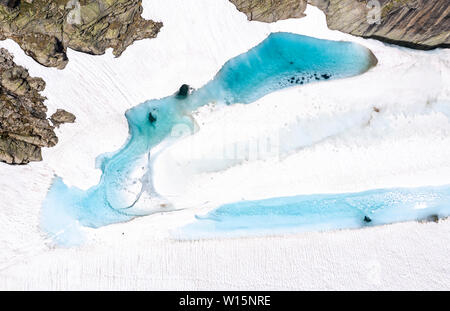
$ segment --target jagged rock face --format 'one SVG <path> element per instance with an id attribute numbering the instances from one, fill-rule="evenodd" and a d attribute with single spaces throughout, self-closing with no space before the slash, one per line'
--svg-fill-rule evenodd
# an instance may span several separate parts
<path id="1" fill-rule="evenodd" d="M 42 161 L 41 147 L 54 147 L 58 141 L 53 129 L 46 117 L 47 108 L 44 104 L 45 97 L 41 96 L 40 93 L 45 87 L 45 82 L 40 78 L 36 78 L 30 77 L 28 71 L 24 68 L 15 64 L 12 56 L 6 49 L 0 48 L 0 161 L 12 164 L 24 164 L 33 161 Z"/>
<path id="2" fill-rule="evenodd" d="M 427 49 L 450 46 L 450 5 L 449 0 L 386 0 L 372 1 L 350 0 L 308 0 L 312 4 L 317 6 L 326 13 L 328 28 L 367 38 L 373 38 L 392 43 L 420 49 Z M 379 8 L 375 5 L 379 3 Z"/>
<path id="3" fill-rule="evenodd" d="M 26 53 L 41 64 L 50 67 L 64 68 L 68 61 L 66 53 L 67 47 L 75 50 L 96 55 L 104 54 L 106 49 L 113 48 L 114 56 L 120 56 L 126 48 L 136 40 L 156 37 L 163 23 L 142 19 L 141 14 L 143 9 L 141 0 L 30 0 L 26 1 L 0 0 L 0 41 L 10 38 L 17 42 Z"/>
<path id="4" fill-rule="evenodd" d="M 328 27 L 333 30 L 337 30 L 354 35 L 368 38 L 372 38 L 387 42 L 419 49 L 430 49 L 438 47 L 450 47 L 450 9 L 449 0 L 380 0 L 376 1 L 364 0 L 308 0 L 307 2 L 318 7 L 326 14 Z M 255 20 L 267 22 L 274 22 L 278 20 L 304 16 L 303 12 L 306 6 L 306 0 L 230 0 L 239 10 L 247 15 L 249 20 Z"/>
<path id="5" fill-rule="evenodd" d="M 260 21 L 269 23 L 290 18 L 299 18 L 305 16 L 304 13 L 307 4 L 307 0 L 230 0 L 237 8 L 240 11 L 247 15 L 248 20 Z"/>

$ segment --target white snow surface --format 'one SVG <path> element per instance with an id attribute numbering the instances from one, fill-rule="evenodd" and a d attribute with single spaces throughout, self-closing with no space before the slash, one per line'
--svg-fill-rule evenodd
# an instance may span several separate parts
<path id="1" fill-rule="evenodd" d="M 269 24 L 249 21 L 227 0 L 144 0 L 144 17 L 163 21 L 164 26 L 156 39 L 135 42 L 120 58 L 114 58 L 109 50 L 104 56 L 92 56 L 68 50 L 69 63 L 63 71 L 39 66 L 11 40 L 0 42 L 15 55 L 15 61 L 29 69 L 31 76 L 41 76 L 47 83 L 45 93 L 50 114 L 60 107 L 76 114 L 77 122 L 57 129 L 60 141 L 57 147 L 43 150 L 44 162 L 16 167 L 0 164 L 0 289 L 144 289 L 148 290 L 283 289 L 446 289 L 450 289 L 450 220 L 425 224 L 410 222 L 358 230 L 347 230 L 267 237 L 177 241 L 170 231 L 195 220 L 194 215 L 204 213 L 222 203 L 245 199 L 257 199 L 298 194 L 360 191 L 365 189 L 450 184 L 450 51 L 440 49 L 426 52 L 397 47 L 328 30 L 323 13 L 309 5 L 306 13 L 308 17 Z M 379 60 L 378 66 L 358 77 L 296 87 L 271 94 L 252 104 L 221 107 L 210 105 L 199 109 L 194 115 L 200 131 L 165 149 L 153 164 L 156 191 L 168 197 L 175 206 L 183 210 L 165 214 L 157 214 L 98 229 L 86 229 L 88 240 L 85 245 L 70 249 L 54 247 L 39 228 L 40 208 L 54 176 L 61 176 L 67 184 L 86 189 L 98 183 L 100 171 L 95 168 L 95 158 L 102 153 L 115 151 L 126 141 L 128 134 L 124 111 L 144 101 L 173 94 L 183 82 L 198 88 L 211 79 L 227 60 L 248 50 L 275 31 L 287 31 L 326 39 L 354 41 L 371 49 Z M 257 140 L 275 132 L 291 143 L 280 147 L 281 155 L 238 161 L 217 161 L 215 150 L 238 143 Z"/>

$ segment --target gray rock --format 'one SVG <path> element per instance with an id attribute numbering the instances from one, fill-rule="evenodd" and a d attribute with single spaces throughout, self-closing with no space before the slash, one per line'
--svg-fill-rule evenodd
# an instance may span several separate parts
<path id="1" fill-rule="evenodd" d="M 50 118 L 54 126 L 58 127 L 62 124 L 67 123 L 74 123 L 76 119 L 75 115 L 62 109 L 57 109 L 57 110 Z"/>
<path id="2" fill-rule="evenodd" d="M 68 61 L 66 52 L 68 47 L 78 51 L 96 55 L 104 54 L 107 48 L 112 48 L 115 56 L 120 56 L 127 47 L 137 40 L 156 37 L 163 23 L 143 19 L 141 15 L 143 10 L 141 0 L 91 0 L 87 1 L 71 0 L 60 1 L 48 0 L 21 1 L 7 0 L 0 0 L 0 40 L 11 39 L 18 43 L 25 52 L 42 65 L 63 69 Z"/>
<path id="3" fill-rule="evenodd" d="M 58 140 L 53 127 L 47 119 L 47 109 L 44 104 L 45 98 L 40 93 L 45 87 L 45 82 L 40 78 L 31 77 L 26 69 L 15 64 L 12 56 L 7 50 L 2 48 L 0 51 L 0 161 L 10 164 L 24 164 L 34 161 L 42 161 L 41 147 L 52 147 L 56 145 Z"/>
<path id="4" fill-rule="evenodd" d="M 337 30 L 361 37 L 377 39 L 386 42 L 418 49 L 430 49 L 440 47 L 450 47 L 450 6 L 448 0 L 379 0 L 379 10 L 374 6 L 368 5 L 369 1 L 351 0 L 309 0 L 308 2 L 320 8 L 326 15 L 328 27 L 333 30 Z"/>
<path id="5" fill-rule="evenodd" d="M 450 9 L 449 0 L 380 0 L 376 1 L 362 0 L 263 0 L 229 0 L 242 12 L 246 14 L 249 20 L 255 20 L 265 22 L 274 22 L 282 19 L 303 17 L 306 6 L 306 2 L 319 8 L 325 13 L 328 27 L 333 30 L 337 30 L 357 36 L 375 39 L 389 43 L 420 49 L 431 49 L 439 47 L 450 48 Z"/>
<path id="6" fill-rule="evenodd" d="M 237 8 L 240 11 L 247 15 L 248 20 L 264 22 L 269 23 L 290 18 L 299 18 L 305 16 L 304 12 L 306 8 L 307 2 L 306 0 L 230 0 Z"/>

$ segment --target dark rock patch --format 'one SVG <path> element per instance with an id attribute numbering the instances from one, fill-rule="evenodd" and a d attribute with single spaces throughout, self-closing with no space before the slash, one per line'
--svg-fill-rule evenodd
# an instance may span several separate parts
<path id="1" fill-rule="evenodd" d="M 184 98 L 188 96 L 190 91 L 190 89 L 189 85 L 185 84 L 183 84 L 180 88 L 177 94 L 178 97 Z"/>
<path id="2" fill-rule="evenodd" d="M 151 111 L 149 114 L 149 117 L 148 118 L 150 123 L 153 124 L 157 121 L 157 119 L 153 114 Z"/>
<path id="3" fill-rule="evenodd" d="M 373 221 L 372 220 L 370 217 L 366 216 L 365 215 L 363 220 L 365 223 L 369 223 Z"/>
<path id="4" fill-rule="evenodd" d="M 439 215 L 436 214 L 432 214 L 423 219 L 419 220 L 419 222 L 423 223 L 432 222 L 438 223 L 440 219 Z"/>

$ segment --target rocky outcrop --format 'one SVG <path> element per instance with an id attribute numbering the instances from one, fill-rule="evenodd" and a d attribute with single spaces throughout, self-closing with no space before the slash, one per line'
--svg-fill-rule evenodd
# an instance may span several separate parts
<path id="1" fill-rule="evenodd" d="M 387 42 L 418 49 L 430 49 L 438 47 L 450 47 L 450 9 L 449 0 L 386 0 L 372 1 L 350 0 L 308 0 L 312 4 L 317 6 L 326 13 L 328 28 L 367 38 L 372 38 Z"/>
<path id="2" fill-rule="evenodd" d="M 450 47 L 450 9 L 449 0 L 323 0 L 308 0 L 308 3 L 317 6 L 326 14 L 327 24 L 330 29 L 340 31 L 361 37 L 377 39 L 386 42 L 418 49 L 430 49 L 440 47 Z M 267 22 L 272 22 L 283 19 L 302 16 L 298 10 L 303 7 L 306 0 L 293 1 L 289 0 L 229 0 L 234 4 L 252 20 L 257 20 Z"/>
<path id="3" fill-rule="evenodd" d="M 50 121 L 52 122 L 54 126 L 59 128 L 60 125 L 67 123 L 74 123 L 76 119 L 75 115 L 62 109 L 57 109 L 57 111 L 50 117 Z"/>
<path id="4" fill-rule="evenodd" d="M 42 161 L 41 150 L 42 147 L 52 147 L 56 145 L 58 141 L 53 128 L 46 117 L 47 109 L 44 104 L 45 98 L 39 93 L 45 89 L 45 82 L 40 78 L 31 77 L 26 69 L 15 64 L 12 56 L 6 49 L 0 48 L 0 161 L 12 164 L 24 164 L 34 161 Z"/>
<path id="5" fill-rule="evenodd" d="M 66 53 L 68 48 L 87 53 L 97 55 L 104 54 L 106 49 L 112 48 L 114 56 L 120 56 L 126 48 L 136 40 L 156 37 L 163 23 L 142 19 L 141 14 L 143 9 L 141 0 L 21 0 L 0 0 L 0 40 L 11 38 L 19 44 L 26 54 L 32 57 L 41 64 L 50 67 L 64 68 L 68 61 Z"/>
<path id="6" fill-rule="evenodd" d="M 260 21 L 269 23 L 290 18 L 299 18 L 304 16 L 304 12 L 306 8 L 306 0 L 230 0 L 237 8 L 240 11 L 247 15 L 248 20 Z"/>
<path id="7" fill-rule="evenodd" d="M 142 19 L 142 0 L 0 0 L 0 40 L 11 39 L 18 43 L 25 52 L 39 63 L 45 66 L 63 69 L 68 61 L 66 52 L 68 48 L 95 55 L 104 54 L 106 49 L 112 48 L 114 56 L 120 56 L 134 41 L 149 38 L 155 38 L 163 23 Z M 46 116 L 47 109 L 44 104 L 45 98 L 39 94 L 46 87 L 43 79 L 30 77 L 26 69 L 15 64 L 12 56 L 4 49 L 0 49 L 0 161 L 12 164 L 21 164 L 42 160 L 41 147 L 53 147 L 58 141 L 53 129 L 64 123 L 71 123 L 75 121 L 75 115 L 60 109 L 50 117 L 53 127 Z"/>

